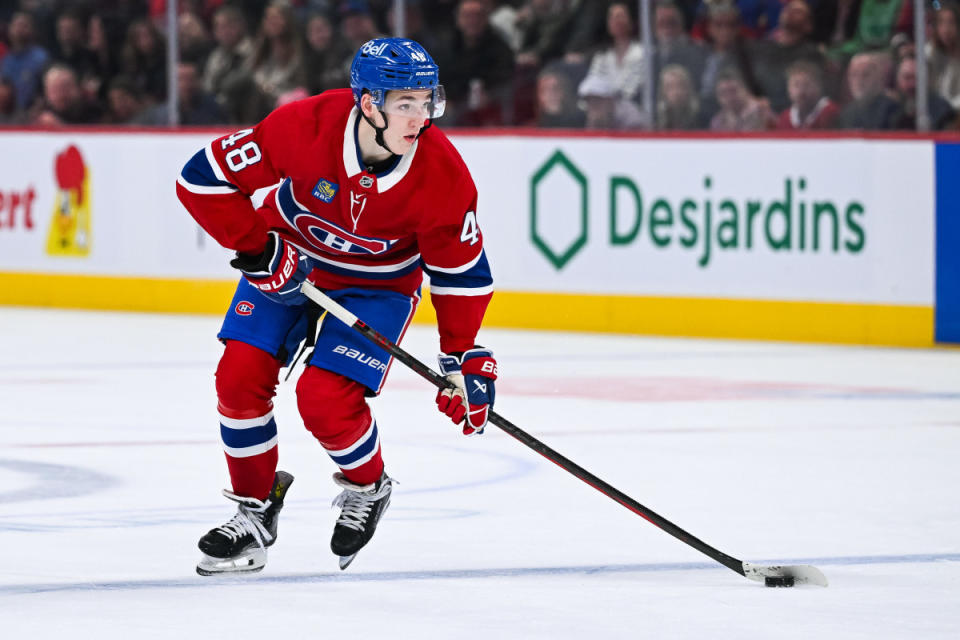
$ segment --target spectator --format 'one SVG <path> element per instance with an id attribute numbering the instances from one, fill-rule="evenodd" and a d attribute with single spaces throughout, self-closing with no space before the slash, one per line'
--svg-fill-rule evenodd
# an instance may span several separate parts
<path id="1" fill-rule="evenodd" d="M 15 92 L 15 109 L 22 112 L 31 106 L 38 95 L 41 78 L 49 60 L 49 55 L 47 51 L 34 43 L 35 31 L 33 18 L 27 12 L 16 12 L 11 18 L 8 28 L 9 51 L 0 63 L 0 77 L 11 83 Z"/>
<path id="2" fill-rule="evenodd" d="M 954 108 L 960 108 L 960 9 L 955 2 L 946 3 L 934 14 L 932 36 L 927 49 L 927 56 L 930 66 L 930 85 L 946 98 Z"/>
<path id="3" fill-rule="evenodd" d="M 345 0 L 340 7 L 340 15 L 341 19 L 340 30 L 346 41 L 348 49 L 355 51 L 361 47 L 365 42 L 378 37 L 382 37 L 371 14 L 366 0 Z M 348 69 L 353 57 L 348 57 L 343 66 Z"/>
<path id="4" fill-rule="evenodd" d="M 265 10 L 254 52 L 249 64 L 256 92 L 249 101 L 250 110 L 245 119 L 249 121 L 259 121 L 271 112 L 277 105 L 277 100 L 281 94 L 306 85 L 303 48 L 297 32 L 293 14 L 288 5 L 282 2 L 272 2 Z"/>
<path id="5" fill-rule="evenodd" d="M 177 65 L 178 125 L 193 126 L 213 125 L 223 122 L 224 117 L 213 95 L 203 90 L 199 68 L 194 62 L 182 61 Z M 140 120 L 145 124 L 152 125 L 164 125 L 169 123 L 169 115 L 168 105 L 162 104 L 150 107 Z"/>
<path id="6" fill-rule="evenodd" d="M 579 4 L 582 0 L 526 0 L 517 13 L 517 23 L 522 34 L 520 49 L 516 57 L 516 62 L 519 67 L 539 68 L 549 61 L 561 57 L 565 52 L 565 46 L 573 30 L 573 24 Z"/>
<path id="7" fill-rule="evenodd" d="M 701 117 L 699 107 L 699 101 L 691 79 L 686 69 L 680 65 L 669 65 L 660 72 L 657 107 L 657 128 L 661 130 L 695 130 L 700 128 Z"/>
<path id="8" fill-rule="evenodd" d="M 136 124 L 143 110 L 143 103 L 139 96 L 134 82 L 125 76 L 120 75 L 113 78 L 108 85 L 107 94 L 107 111 L 104 118 L 104 123 L 116 125 Z"/>
<path id="9" fill-rule="evenodd" d="M 572 90 L 569 75 L 558 65 L 548 67 L 539 73 L 537 85 L 537 118 L 534 124 L 541 128 L 564 128 L 579 129 L 585 126 L 586 120 L 584 112 L 578 108 L 576 98 Z"/>
<path id="10" fill-rule="evenodd" d="M 710 129 L 714 131 L 761 131 L 773 128 L 775 121 L 768 102 L 750 94 L 741 76 L 735 70 L 729 69 L 719 73 L 716 85 L 716 98 L 720 109 L 711 120 Z"/>
<path id="11" fill-rule="evenodd" d="M 491 4 L 492 6 L 489 20 L 491 25 L 510 47 L 514 53 L 518 52 L 521 46 L 523 34 L 518 24 L 519 13 L 513 2 L 509 0 L 492 0 Z"/>
<path id="12" fill-rule="evenodd" d="M 102 18 L 98 15 L 92 15 L 87 24 L 87 36 L 86 47 L 91 53 L 94 64 L 94 74 L 88 78 L 87 83 L 95 83 L 99 93 L 105 84 L 118 73 L 118 65 L 116 51 L 108 36 L 106 27 Z"/>
<path id="13" fill-rule="evenodd" d="M 813 18 L 811 8 L 806 0 L 788 0 L 780 15 L 779 26 L 772 34 L 770 39 L 757 43 L 754 51 L 755 69 L 761 93 L 766 96 L 774 110 L 778 112 L 790 106 L 790 100 L 787 94 L 786 79 L 786 69 L 795 62 L 802 60 L 810 61 L 824 69 L 826 62 L 824 56 L 810 38 L 813 28 Z"/>
<path id="14" fill-rule="evenodd" d="M 709 5 L 706 23 L 706 31 L 709 47 L 705 61 L 703 75 L 700 81 L 700 98 L 702 102 L 701 116 L 708 122 L 719 109 L 715 97 L 716 80 L 721 70 L 730 67 L 735 68 L 743 78 L 750 92 L 756 94 L 759 89 L 754 75 L 753 68 L 742 33 L 739 9 L 731 1 L 714 3 Z"/>
<path id="15" fill-rule="evenodd" d="M 329 89 L 349 87 L 349 70 L 343 67 L 343 61 L 349 58 L 352 53 L 333 26 L 325 14 L 317 13 L 309 18 L 306 25 L 306 54 L 307 90 L 310 95 L 315 95 Z"/>
<path id="16" fill-rule="evenodd" d="M 460 0 L 456 16 L 456 27 L 445 45 L 438 50 L 436 60 L 443 72 L 443 83 L 446 93 L 452 124 L 474 126 L 504 124 L 505 107 L 510 97 L 510 82 L 513 70 L 513 54 L 509 47 L 490 25 L 486 0 Z"/>
<path id="17" fill-rule="evenodd" d="M 43 75 L 43 99 L 32 120 L 34 124 L 45 126 L 55 126 L 97 123 L 100 119 L 100 111 L 98 107 L 85 101 L 75 72 L 69 67 L 55 63 Z"/>
<path id="18" fill-rule="evenodd" d="M 856 54 L 851 60 L 847 71 L 848 91 L 853 101 L 841 110 L 840 124 L 843 128 L 866 129 L 891 129 L 896 127 L 900 114 L 900 107 L 896 100 L 887 95 L 884 90 L 890 63 L 889 55 L 877 52 Z"/>
<path id="19" fill-rule="evenodd" d="M 586 77 L 578 88 L 578 95 L 581 99 L 581 107 L 586 113 L 585 128 L 595 130 L 624 130 L 649 128 L 649 119 L 634 102 L 621 98 L 615 86 L 613 79 L 605 76 L 595 75 Z"/>
<path id="20" fill-rule="evenodd" d="M 657 46 L 655 67 L 659 76 L 660 71 L 668 66 L 676 64 L 685 68 L 692 79 L 697 83 L 703 77 L 705 60 L 705 52 L 701 46 L 691 40 L 684 30 L 684 24 L 683 17 L 678 7 L 672 2 L 662 0 L 656 4 L 654 12 L 654 34 Z"/>
<path id="21" fill-rule="evenodd" d="M 121 54 L 121 67 L 124 73 L 130 77 L 136 85 L 139 92 L 150 102 L 163 102 L 166 97 L 166 40 L 149 19 L 139 19 L 132 22 L 128 28 L 126 37 Z"/>
<path id="22" fill-rule="evenodd" d="M 916 80 L 916 61 L 912 58 L 904 58 L 898 65 L 895 78 L 895 90 L 901 106 L 897 128 L 915 130 L 917 125 Z M 956 119 L 956 112 L 946 99 L 933 90 L 928 90 L 927 97 L 930 130 L 942 130 L 953 125 Z"/>
<path id="23" fill-rule="evenodd" d="M 805 61 L 799 61 L 787 69 L 787 85 L 791 106 L 780 114 L 776 127 L 781 130 L 820 129 L 828 129 L 834 127 L 839 117 L 840 108 L 824 94 L 821 72 L 818 66 Z"/>
<path id="24" fill-rule="evenodd" d="M 215 12 L 213 20 L 213 34 L 216 46 L 207 59 L 203 76 L 203 89 L 214 96 L 229 123 L 239 123 L 245 121 L 243 114 L 246 96 L 253 91 L 252 76 L 246 62 L 253 54 L 253 44 L 247 33 L 247 27 L 244 15 L 239 9 L 231 5 L 224 5 Z"/>
<path id="25" fill-rule="evenodd" d="M 886 47 L 894 34 L 899 32 L 908 33 L 912 30 L 913 15 L 912 8 L 913 3 L 909 0 L 861 0 L 853 38 L 842 43 L 838 48 L 839 53 L 846 56 L 869 50 L 878 50 Z"/>
<path id="26" fill-rule="evenodd" d="M 621 97 L 640 102 L 644 79 L 644 53 L 639 41 L 635 38 L 633 20 L 626 4 L 622 2 L 614 2 L 609 7 L 607 13 L 607 32 L 611 41 L 610 46 L 594 54 L 587 75 L 600 75 L 611 77 Z"/>
<path id="27" fill-rule="evenodd" d="M 404 37 L 411 39 L 419 43 L 430 52 L 437 49 L 439 43 L 434 33 L 425 28 L 423 12 L 420 0 L 404 0 Z M 396 26 L 395 6 L 392 1 L 387 12 L 387 23 L 390 33 L 396 33 Z"/>
<path id="28" fill-rule="evenodd" d="M 6 79 L 0 78 L 0 125 L 9 125 L 18 123 L 18 117 L 16 113 L 15 93 L 14 86 Z"/>
<path id="29" fill-rule="evenodd" d="M 81 81 L 85 81 L 88 77 L 97 75 L 99 66 L 95 54 L 86 46 L 84 28 L 84 21 L 79 13 L 69 10 L 60 14 L 56 20 L 56 41 L 52 57 L 54 62 L 71 68 Z"/>
<path id="30" fill-rule="evenodd" d="M 189 11 L 184 11 L 179 14 L 178 21 L 178 45 L 179 61 L 184 62 L 192 62 L 202 69 L 214 46 L 212 39 L 203 21 L 196 13 Z"/>

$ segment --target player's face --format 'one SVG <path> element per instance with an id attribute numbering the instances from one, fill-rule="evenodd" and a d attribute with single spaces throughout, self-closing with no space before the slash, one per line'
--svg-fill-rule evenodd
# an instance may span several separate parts
<path id="1" fill-rule="evenodd" d="M 384 138 L 389 148 L 400 155 L 407 152 L 412 146 L 416 140 L 417 136 L 431 114 L 431 98 L 432 92 L 428 90 L 402 90 L 388 92 L 384 102 L 383 111 L 388 114 L 388 126 L 384 133 Z"/>

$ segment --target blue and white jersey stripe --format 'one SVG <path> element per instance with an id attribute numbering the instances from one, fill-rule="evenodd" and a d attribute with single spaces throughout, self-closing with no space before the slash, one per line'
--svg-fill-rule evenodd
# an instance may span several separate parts
<path id="1" fill-rule="evenodd" d="M 277 445 L 277 427 L 272 412 L 263 416 L 250 419 L 237 419 L 229 418 L 220 414 L 221 436 L 225 452 L 232 457 L 239 458 L 251 457 L 268 451 Z"/>
<path id="2" fill-rule="evenodd" d="M 325 449 L 329 456 L 341 469 L 354 469 L 359 467 L 374 458 L 380 448 L 379 436 L 375 418 L 369 429 L 350 447 L 340 450 Z"/>
<path id="3" fill-rule="evenodd" d="M 212 151 L 209 145 L 196 153 L 186 164 L 177 180 L 179 184 L 192 193 L 205 194 L 230 194 L 238 191 L 236 187 L 227 181 L 221 169 L 212 156 Z"/>
<path id="4" fill-rule="evenodd" d="M 483 249 L 477 257 L 464 265 L 451 268 L 443 268 L 430 265 L 422 262 L 423 269 L 430 278 L 430 295 L 445 295 L 478 296 L 490 294 L 493 290 L 493 282 L 488 261 Z"/>

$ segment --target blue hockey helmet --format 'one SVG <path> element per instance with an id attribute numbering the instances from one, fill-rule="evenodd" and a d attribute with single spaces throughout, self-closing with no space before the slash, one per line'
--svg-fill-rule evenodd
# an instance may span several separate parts
<path id="1" fill-rule="evenodd" d="M 445 105 L 445 94 L 439 82 L 439 68 L 430 55 L 420 44 L 410 39 L 389 37 L 372 39 L 361 46 L 352 61 L 350 75 L 351 85 L 356 105 L 360 106 L 361 97 L 365 91 L 371 94 L 373 104 L 382 111 L 387 92 L 393 90 L 431 90 L 431 118 L 442 116 Z"/>

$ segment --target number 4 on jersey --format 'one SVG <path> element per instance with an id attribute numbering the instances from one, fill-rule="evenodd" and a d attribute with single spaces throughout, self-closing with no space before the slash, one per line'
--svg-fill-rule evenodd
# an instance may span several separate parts
<path id="1" fill-rule="evenodd" d="M 476 244 L 479 240 L 479 227 L 476 219 L 476 215 L 474 211 L 468 211 L 465 215 L 462 229 L 460 237 L 460 242 L 468 242 L 472 245 Z"/>
<path id="2" fill-rule="evenodd" d="M 255 142 L 249 141 L 238 148 L 232 150 L 225 155 L 225 160 L 232 171 L 236 172 L 260 161 L 262 157 L 260 149 Z M 222 141 L 221 146 L 224 150 L 236 144 L 238 140 L 253 133 L 253 128 L 238 131 Z"/>

